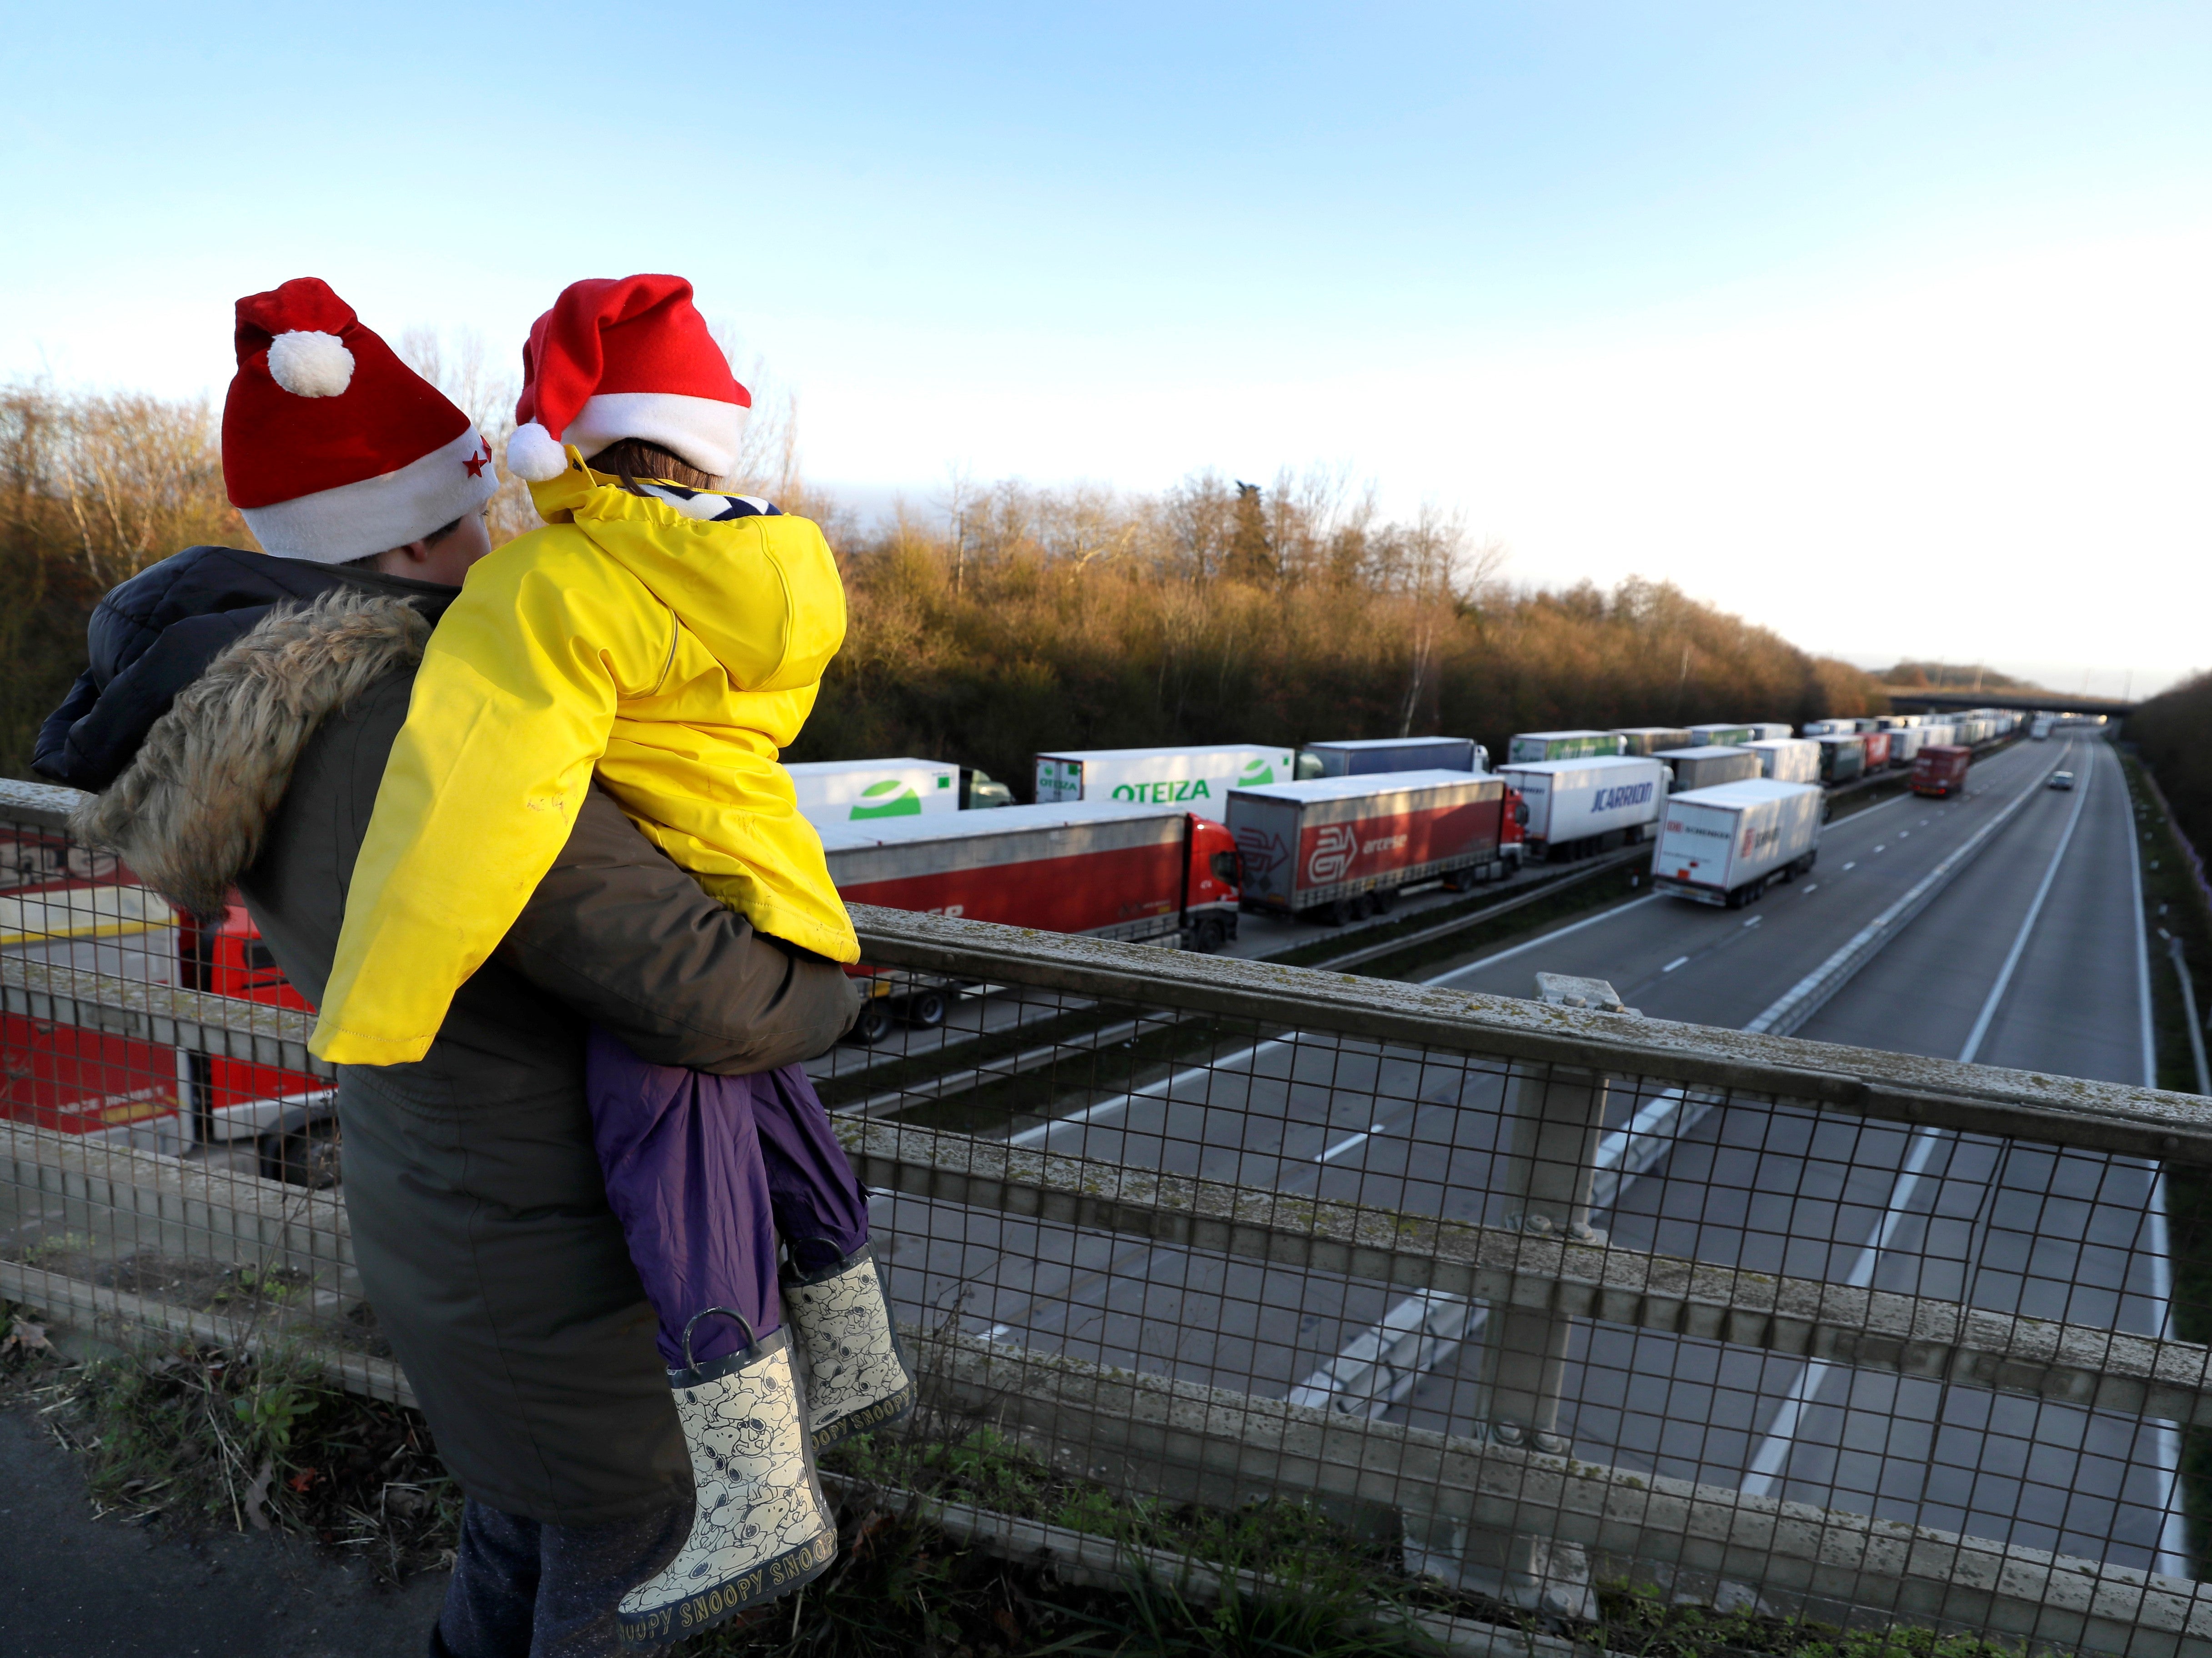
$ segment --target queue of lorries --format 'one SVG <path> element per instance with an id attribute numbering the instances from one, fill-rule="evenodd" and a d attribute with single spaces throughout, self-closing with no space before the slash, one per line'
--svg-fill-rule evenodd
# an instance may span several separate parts
<path id="1" fill-rule="evenodd" d="M 1882 767 L 1909 767 L 1915 791 L 1940 796 L 1962 789 L 1973 745 L 2013 730 L 2019 717 L 1990 710 L 1943 723 L 1907 718 L 1818 722 L 1800 737 L 1766 723 L 1516 734 L 1501 766 L 1471 739 L 1445 737 L 1058 752 L 1036 757 L 1035 805 L 1013 805 L 1007 787 L 975 769 L 916 758 L 789 766 L 799 810 L 819 829 L 832 877 L 850 902 L 1012 924 L 1054 932 L 1218 950 L 1249 912 L 1340 924 L 1389 908 L 1409 890 L 1493 881 L 1528 860 L 1569 860 L 1628 842 L 1654 842 L 1651 877 L 1658 891 L 1735 907 L 1813 865 L 1828 789 Z M 222 1060 L 182 1066 L 173 1051 L 125 1039 L 46 1029 L 6 1014 L 3 1044 L 22 1060 L 0 1084 L 0 1114 L 72 1133 L 127 1137 L 163 1145 L 203 1139 L 258 1140 L 268 1172 L 301 1179 L 296 1145 L 326 1127 L 328 1090 L 314 1078 Z M 120 926 L 101 900 L 133 901 L 131 932 L 173 936 L 149 952 L 172 959 L 175 982 L 252 999 L 304 1007 L 262 946 L 243 908 L 194 925 L 112 865 L 78 869 L 60 835 L 19 830 L 12 860 L 0 860 L 0 946 L 67 961 L 78 937 L 110 938 Z M 878 1042 L 900 1020 L 925 1027 L 942 1022 L 956 986 L 915 975 L 860 970 L 870 983 L 857 1037 Z M 51 920 L 82 911 L 87 931 Z"/>
<path id="2" fill-rule="evenodd" d="M 977 812 L 1005 793 L 983 774 L 914 759 L 793 766 L 801 810 L 821 830 L 833 878 L 851 901 L 1097 937 L 1216 950 L 1236 936 L 1239 914 L 1253 912 L 1341 924 L 1389 908 L 1409 889 L 1438 884 L 1455 889 L 1499 878 L 1525 860 L 1566 860 L 1633 841 L 1656 841 L 1652 875 L 1658 890 L 1707 902 L 1739 906 L 1813 865 L 1828 789 L 1888 768 L 1909 768 L 1916 791 L 1944 795 L 1961 787 L 1972 745 L 2014 728 L 2019 717 L 1996 710 L 1950 722 L 1903 716 L 1815 722 L 1802 737 L 1770 722 L 1528 732 L 1513 736 L 1503 766 L 1468 738 L 1429 738 L 1054 752 L 1036 756 L 1033 805 Z"/>

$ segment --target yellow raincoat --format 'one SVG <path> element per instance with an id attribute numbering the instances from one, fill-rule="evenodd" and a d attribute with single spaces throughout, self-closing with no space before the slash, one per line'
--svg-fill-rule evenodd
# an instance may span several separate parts
<path id="1" fill-rule="evenodd" d="M 859 959 L 857 938 L 777 753 L 798 734 L 847 627 L 843 589 L 831 552 L 813 522 L 781 514 L 703 522 L 592 473 L 572 448 L 568 471 L 532 491 L 546 525 L 481 560 L 431 636 L 366 832 L 311 1050 L 330 1062 L 387 1066 L 422 1057 L 459 987 L 496 947 L 565 842 L 593 771 L 648 838 L 758 930 L 842 963 Z"/>

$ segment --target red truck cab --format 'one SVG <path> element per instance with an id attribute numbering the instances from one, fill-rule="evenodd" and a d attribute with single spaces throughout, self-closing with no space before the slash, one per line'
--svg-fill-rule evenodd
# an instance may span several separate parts
<path id="1" fill-rule="evenodd" d="M 1909 786 L 1914 794 L 1940 798 L 1964 793 L 1972 750 L 1960 745 L 1934 745 L 1923 747 L 1914 759 Z"/>

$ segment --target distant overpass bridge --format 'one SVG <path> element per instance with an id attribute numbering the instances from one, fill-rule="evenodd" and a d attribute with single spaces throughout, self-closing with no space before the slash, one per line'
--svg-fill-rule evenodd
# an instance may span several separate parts
<path id="1" fill-rule="evenodd" d="M 1934 713 L 1987 707 L 2014 708 L 2034 712 L 2101 714 L 2118 719 L 2132 713 L 2138 704 L 2129 700 L 2011 689 L 1985 689 L 1978 690 L 1883 686 L 1893 709 L 1901 713 Z"/>

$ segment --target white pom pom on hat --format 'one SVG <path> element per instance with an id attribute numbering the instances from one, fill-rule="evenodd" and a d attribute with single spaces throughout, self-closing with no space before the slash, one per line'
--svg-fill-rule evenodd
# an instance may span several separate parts
<path id="1" fill-rule="evenodd" d="M 520 424 L 508 440 L 506 463 L 510 472 L 529 482 L 549 482 L 566 471 L 568 464 L 565 450 L 541 422 L 532 421 Z"/>
<path id="2" fill-rule="evenodd" d="M 336 397 L 343 393 L 351 383 L 356 362 L 352 353 L 335 334 L 313 331 L 294 331 L 276 334 L 268 349 L 269 374 L 282 390 L 307 398 Z"/>

